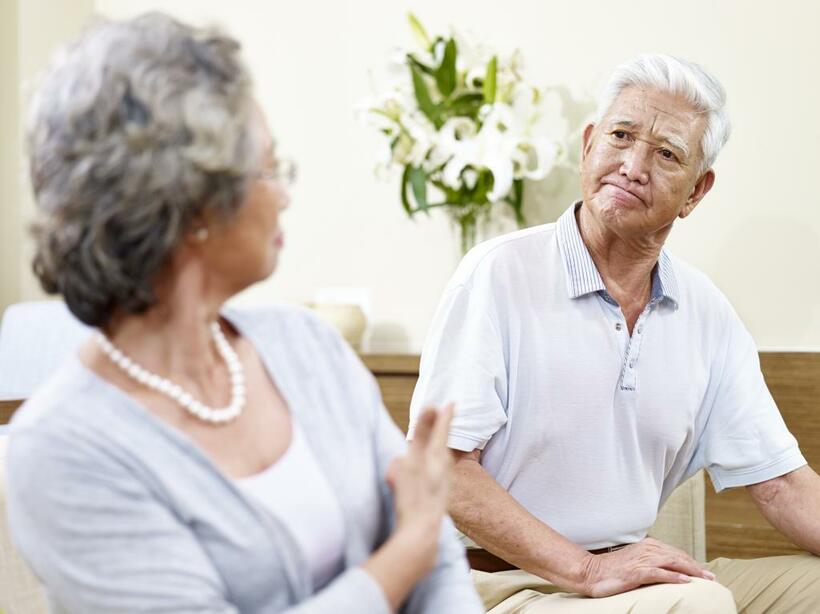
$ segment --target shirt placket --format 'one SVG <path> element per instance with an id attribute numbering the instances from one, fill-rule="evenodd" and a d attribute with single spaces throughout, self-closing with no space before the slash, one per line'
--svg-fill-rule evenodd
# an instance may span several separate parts
<path id="1" fill-rule="evenodd" d="M 645 324 L 648 317 L 652 310 L 660 299 L 654 298 L 646 306 L 636 322 L 633 333 L 629 339 L 622 367 L 620 381 L 620 389 L 626 391 L 635 391 L 637 387 L 637 367 L 642 343 L 645 333 Z M 626 330 L 626 323 L 622 325 Z"/>

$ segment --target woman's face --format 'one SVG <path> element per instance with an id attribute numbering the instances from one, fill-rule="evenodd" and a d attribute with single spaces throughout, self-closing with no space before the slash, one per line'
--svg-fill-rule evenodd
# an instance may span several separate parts
<path id="1" fill-rule="evenodd" d="M 289 205 L 287 178 L 282 176 L 280 163 L 275 154 L 273 141 L 262 111 L 255 105 L 251 123 L 251 132 L 256 154 L 256 165 L 249 178 L 245 196 L 234 217 L 226 224 L 215 224 L 210 227 L 207 240 L 203 243 L 201 252 L 208 270 L 229 286 L 228 291 L 233 293 L 270 276 L 276 268 L 280 251 L 284 247 L 283 234 L 279 221 L 280 212 Z"/>

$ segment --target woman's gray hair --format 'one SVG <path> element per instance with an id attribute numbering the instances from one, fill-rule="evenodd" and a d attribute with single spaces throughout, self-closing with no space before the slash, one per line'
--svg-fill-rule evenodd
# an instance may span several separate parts
<path id="1" fill-rule="evenodd" d="M 597 112 L 596 123 L 600 121 L 624 88 L 631 86 L 642 86 L 682 96 L 701 112 L 706 114 L 707 124 L 701 140 L 702 160 L 701 172 L 711 167 L 714 163 L 720 150 L 728 140 L 731 131 L 731 127 L 726 108 L 726 96 L 724 88 L 717 79 L 695 63 L 668 55 L 654 54 L 640 56 L 617 67 L 611 76 L 600 97 Z"/>
<path id="2" fill-rule="evenodd" d="M 74 315 L 89 325 L 104 327 L 116 310 L 139 314 L 154 304 L 155 279 L 193 225 L 203 220 L 229 220 L 241 202 L 253 162 L 250 126 L 252 103 L 250 78 L 239 57 L 239 43 L 217 31 L 192 28 L 160 13 L 151 13 L 124 22 L 106 22 L 92 28 L 59 54 L 48 71 L 33 102 L 28 132 L 31 177 L 39 213 L 33 228 L 37 248 L 32 267 L 47 292 L 61 294 Z"/>

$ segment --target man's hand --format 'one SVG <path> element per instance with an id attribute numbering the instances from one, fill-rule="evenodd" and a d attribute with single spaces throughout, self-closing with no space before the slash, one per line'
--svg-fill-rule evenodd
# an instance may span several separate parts
<path id="1" fill-rule="evenodd" d="M 568 587 L 582 594 L 593 597 L 604 597 L 625 592 L 646 584 L 667 583 L 687 583 L 693 577 L 715 580 L 715 575 L 705 569 L 685 552 L 652 538 L 647 538 L 639 542 L 610 553 L 597 555 L 589 554 L 583 563 L 582 580 L 581 586 Z"/>

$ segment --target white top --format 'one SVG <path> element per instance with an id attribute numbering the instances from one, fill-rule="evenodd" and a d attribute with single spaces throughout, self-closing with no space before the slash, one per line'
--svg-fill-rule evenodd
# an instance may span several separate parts
<path id="1" fill-rule="evenodd" d="M 237 480 L 238 485 L 249 496 L 257 499 L 287 527 L 302 553 L 311 571 L 315 590 L 322 588 L 333 578 L 338 575 L 343 565 L 345 532 L 343 519 L 337 498 L 317 463 L 297 422 L 293 421 L 293 435 L 291 443 L 280 459 L 261 473 Z"/>
<path id="2" fill-rule="evenodd" d="M 449 437 L 450 448 L 466 451 L 482 449 L 481 465 L 530 512 L 574 542 L 588 549 L 639 541 L 653 524 L 660 506 L 680 482 L 706 467 L 717 490 L 755 483 L 787 473 L 805 464 L 794 437 L 789 433 L 765 385 L 754 342 L 724 296 L 704 275 L 663 251 L 653 274 L 652 299 L 638 319 L 631 339 L 621 310 L 608 294 L 579 233 L 574 213 L 577 202 L 556 223 L 526 229 L 480 244 L 465 257 L 445 291 L 423 350 L 419 379 L 411 405 L 411 425 L 426 404 L 440 405 L 451 400 L 458 406 Z"/>

